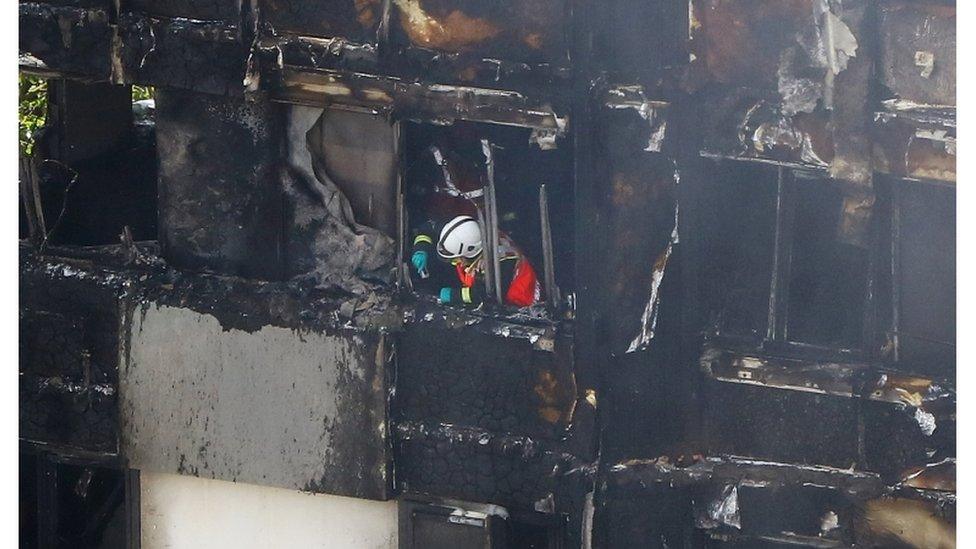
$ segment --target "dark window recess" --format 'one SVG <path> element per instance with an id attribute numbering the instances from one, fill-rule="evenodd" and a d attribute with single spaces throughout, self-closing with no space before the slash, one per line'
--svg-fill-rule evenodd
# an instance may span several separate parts
<path id="1" fill-rule="evenodd" d="M 793 226 L 786 337 L 791 341 L 806 343 L 835 348 L 856 348 L 861 346 L 869 260 L 869 250 L 843 242 L 838 236 L 844 197 L 839 189 L 826 180 L 795 179 L 795 222 Z"/>
<path id="2" fill-rule="evenodd" d="M 744 337 L 760 342 L 766 333 L 776 219 L 777 171 L 764 166 L 705 162 L 701 191 L 696 198 L 699 211 L 695 217 L 700 220 L 701 232 L 689 233 L 689 238 L 700 238 L 699 246 L 702 263 L 700 278 L 700 293 L 707 323 L 723 335 Z"/>
<path id="3" fill-rule="evenodd" d="M 688 217 L 697 228 L 685 239 L 697 255 L 700 323 L 726 340 L 742 341 L 780 352 L 854 352 L 869 357 L 879 357 L 908 371 L 925 375 L 950 376 L 955 364 L 955 197 L 953 188 L 879 177 L 874 186 L 878 196 L 871 212 L 867 240 L 856 244 L 844 235 L 845 190 L 838 183 L 805 172 L 762 166 L 705 162 L 691 184 L 696 186 L 695 199 L 688 202 Z"/>
<path id="4" fill-rule="evenodd" d="M 20 548 L 79 547 L 98 549 L 138 547 L 139 540 L 138 521 L 139 512 L 138 491 L 138 473 L 98 465 L 70 464 L 57 461 L 45 455 L 21 452 L 19 501 L 20 527 Z"/>
<path id="5" fill-rule="evenodd" d="M 927 184 L 898 181 L 893 189 L 896 210 L 894 214 L 895 261 L 897 318 L 895 328 L 897 335 L 897 361 L 912 371 L 930 375 L 951 377 L 955 371 L 956 313 L 955 215 L 956 205 L 954 189 Z"/>
<path id="6" fill-rule="evenodd" d="M 534 512 L 512 512 L 496 506 L 455 502 L 444 504 L 421 502 L 404 499 L 399 502 L 399 546 L 404 549 L 449 549 L 475 547 L 490 549 L 558 549 L 562 547 L 565 519 L 558 515 L 550 515 Z"/>
<path id="7" fill-rule="evenodd" d="M 542 287 L 540 306 L 553 296 L 559 296 L 556 309 L 573 290 L 573 197 L 572 158 L 568 142 L 560 141 L 558 149 L 545 151 L 530 143 L 531 129 L 475 123 L 458 122 L 450 126 L 410 123 L 403 124 L 404 159 L 403 164 L 406 228 L 404 236 L 405 261 L 412 286 L 417 293 L 437 296 L 439 288 L 458 286 L 458 279 L 452 266 L 431 256 L 431 278 L 422 280 L 410 264 L 414 235 L 432 221 L 437 226 L 459 215 L 469 215 L 490 224 L 492 218 L 485 197 L 490 177 L 484 149 L 484 141 L 490 144 L 495 194 L 495 217 L 499 233 L 511 239 L 529 261 Z M 540 208 L 540 202 L 548 202 L 553 281 L 559 293 L 548 293 L 546 286 L 546 250 L 544 225 Z M 503 269 L 501 278 L 502 296 L 509 282 Z M 481 230 L 486 237 L 491 231 L 484 223 Z M 495 296 L 488 294 L 487 304 L 496 302 Z M 475 284 L 484 286 L 480 276 Z M 539 190 L 544 186 L 545 200 Z"/>
<path id="8" fill-rule="evenodd" d="M 91 84 L 67 80 L 50 80 L 48 88 L 47 116 L 43 129 L 37 132 L 33 155 L 21 158 L 19 175 L 20 179 L 22 227 L 21 237 L 50 244 L 95 245 L 118 243 L 125 226 L 129 227 L 135 240 L 156 239 L 156 187 L 157 165 L 152 103 L 144 101 L 133 103 L 131 87 L 100 83 Z"/>

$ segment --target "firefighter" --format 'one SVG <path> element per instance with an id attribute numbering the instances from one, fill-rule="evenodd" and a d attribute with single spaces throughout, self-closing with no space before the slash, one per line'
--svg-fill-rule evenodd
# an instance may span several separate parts
<path id="1" fill-rule="evenodd" d="M 446 304 L 459 304 L 476 306 L 484 302 L 486 291 L 484 277 L 487 266 L 483 252 L 481 229 L 477 220 L 470 215 L 460 215 L 441 225 L 430 221 L 414 235 L 411 259 L 412 266 L 423 281 L 429 279 L 434 264 L 449 265 L 452 269 L 451 283 L 443 285 L 438 292 L 439 302 Z M 505 304 L 517 307 L 528 307 L 540 301 L 541 287 L 531 263 L 525 255 L 506 234 L 500 233 L 497 249 Z M 431 260 L 435 252 L 439 259 L 432 265 Z"/>

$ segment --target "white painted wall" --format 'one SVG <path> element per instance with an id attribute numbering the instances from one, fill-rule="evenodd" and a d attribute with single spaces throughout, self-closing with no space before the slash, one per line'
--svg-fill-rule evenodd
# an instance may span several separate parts
<path id="1" fill-rule="evenodd" d="M 382 502 L 328 495 L 311 494 L 289 490 L 176 475 L 142 472 L 141 477 L 141 523 L 142 545 L 144 549 L 174 548 L 318 548 L 395 549 L 397 545 L 397 510 L 395 501 Z"/>

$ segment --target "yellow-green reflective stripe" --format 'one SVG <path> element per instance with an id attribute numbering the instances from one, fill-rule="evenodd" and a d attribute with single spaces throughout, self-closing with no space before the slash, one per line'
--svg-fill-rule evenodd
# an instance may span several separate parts
<path id="1" fill-rule="evenodd" d="M 418 243 L 425 242 L 429 244 L 433 244 L 432 240 L 429 236 L 421 234 L 415 237 L 413 245 L 417 245 Z"/>
<path id="2" fill-rule="evenodd" d="M 461 287 L 461 293 L 462 301 L 465 303 L 472 303 L 471 294 L 471 288 L 467 287 Z"/>

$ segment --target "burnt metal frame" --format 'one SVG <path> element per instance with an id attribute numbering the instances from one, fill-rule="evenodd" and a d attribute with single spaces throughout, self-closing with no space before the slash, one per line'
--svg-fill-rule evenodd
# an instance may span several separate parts
<path id="1" fill-rule="evenodd" d="M 869 257 L 866 275 L 865 306 L 861 342 L 859 346 L 852 348 L 834 347 L 792 340 L 789 333 L 789 295 L 792 266 L 796 210 L 798 201 L 797 186 L 798 171 L 813 185 L 829 184 L 824 175 L 818 172 L 812 173 L 778 165 L 777 173 L 776 221 L 768 303 L 766 331 L 758 350 L 776 354 L 785 354 L 799 358 L 820 359 L 834 357 L 847 360 L 863 360 L 874 361 L 880 359 L 878 349 L 874 349 L 873 343 L 877 340 L 876 311 L 877 302 L 876 287 L 878 246 L 883 244 L 877 229 L 876 214 L 872 222 L 868 245 Z M 740 338 L 720 334 L 717 339 L 737 348 Z M 877 203 L 874 208 L 880 208 L 883 204 Z M 736 160 L 720 160 L 731 162 Z"/>
<path id="2" fill-rule="evenodd" d="M 833 347 L 792 340 L 789 333 L 789 293 L 792 264 L 794 226 L 797 202 L 797 171 L 787 167 L 777 167 L 776 222 L 768 307 L 766 333 L 760 345 L 762 351 L 794 355 L 798 358 L 820 359 L 835 357 L 898 367 L 899 361 L 901 279 L 901 224 L 900 213 L 904 198 L 900 188 L 905 179 L 895 177 L 887 178 L 890 196 L 876 199 L 869 235 L 861 345 L 853 348 Z M 879 295 L 878 277 L 883 275 L 890 280 L 888 295 Z M 809 184 L 829 184 L 822 174 L 816 173 L 809 178 Z M 881 246 L 889 247 L 890 259 L 886 265 L 880 265 Z M 886 356 L 882 347 L 885 340 L 890 336 L 892 348 L 890 357 Z M 883 321 L 879 318 L 879 307 L 889 308 L 890 318 Z M 721 341 L 738 339 L 720 334 Z M 888 214 L 887 223 L 885 217 L 882 213 Z"/>
<path id="3" fill-rule="evenodd" d="M 890 302 L 890 322 L 884 328 L 884 335 L 890 336 L 892 347 L 890 357 L 885 357 L 885 363 L 897 368 L 901 361 L 900 351 L 901 337 L 901 305 L 902 283 L 901 279 L 902 263 L 901 252 L 902 240 L 901 221 L 901 211 L 905 199 L 902 186 L 907 183 L 913 183 L 921 185 L 926 189 L 933 185 L 955 189 L 955 185 L 948 185 L 932 180 L 920 180 L 892 177 L 888 179 L 890 186 L 890 197 L 888 203 L 890 214 L 889 226 L 883 228 L 889 232 L 890 260 L 888 264 L 891 289 Z M 882 334 L 877 332 L 876 337 Z"/>
<path id="4" fill-rule="evenodd" d="M 874 329 L 875 285 L 875 259 L 879 242 L 876 231 L 871 231 L 868 246 L 869 259 L 866 274 L 865 304 L 860 345 L 852 348 L 834 347 L 808 343 L 791 339 L 789 331 L 789 293 L 792 271 L 793 241 L 797 204 L 799 199 L 797 193 L 797 174 L 795 170 L 777 167 L 777 206 L 773 262 L 768 311 L 767 333 L 763 343 L 763 349 L 792 351 L 812 356 L 818 354 L 839 354 L 847 357 L 868 359 L 875 358 L 870 345 L 875 339 Z M 814 174 L 808 184 L 821 185 L 830 183 L 820 174 Z M 872 228 L 877 224 L 872 219 Z"/>

